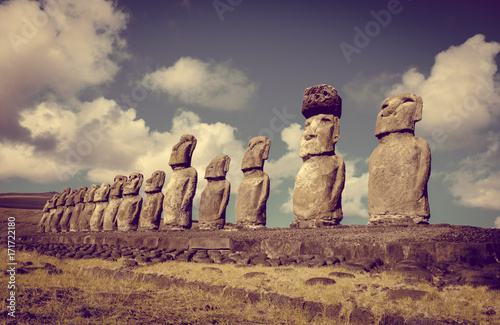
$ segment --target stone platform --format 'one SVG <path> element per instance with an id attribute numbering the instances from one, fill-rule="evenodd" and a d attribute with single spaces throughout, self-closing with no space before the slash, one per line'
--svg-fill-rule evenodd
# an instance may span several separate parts
<path id="1" fill-rule="evenodd" d="M 161 249 L 165 251 L 176 251 L 217 250 L 235 253 L 266 254 L 267 258 L 274 259 L 285 257 L 315 256 L 336 257 L 346 261 L 353 261 L 365 258 L 379 259 L 385 264 L 396 264 L 403 260 L 411 260 L 426 265 L 433 265 L 441 262 L 462 264 L 472 266 L 500 263 L 500 229 L 492 229 L 464 226 L 453 226 L 445 224 L 438 225 L 400 226 L 387 227 L 371 226 L 337 226 L 333 228 L 311 229 L 292 229 L 278 228 L 255 230 L 238 230 L 234 229 L 210 231 L 196 229 L 181 231 L 155 231 L 56 233 L 35 234 L 18 236 L 18 242 L 24 244 L 53 244 L 76 245 L 89 244 L 128 247 Z"/>

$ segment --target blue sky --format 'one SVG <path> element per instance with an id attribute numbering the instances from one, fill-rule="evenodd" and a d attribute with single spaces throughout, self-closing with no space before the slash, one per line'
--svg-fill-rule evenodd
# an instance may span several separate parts
<path id="1" fill-rule="evenodd" d="M 500 5 L 491 1 L 469 2 L 443 1 L 249 1 L 245 0 L 191 1 L 76 1 L 64 0 L 42 1 L 13 0 L 0 3 L 0 192 L 45 192 L 111 182 L 116 174 L 143 173 L 146 179 L 156 170 L 164 170 L 170 179 L 171 171 L 168 162 L 172 147 L 184 133 L 193 134 L 199 141 L 193 156 L 193 165 L 198 171 L 198 185 L 194 211 L 207 181 L 203 179 L 206 165 L 218 154 L 228 154 L 232 159 L 228 177 L 232 190 L 227 216 L 228 222 L 235 222 L 234 204 L 237 188 L 242 179 L 241 160 L 249 139 L 263 134 L 273 140 L 269 157 L 264 169 L 271 178 L 271 192 L 268 202 L 268 227 L 286 227 L 294 220 L 290 201 L 296 175 L 302 162 L 298 155 L 299 141 L 305 119 L 301 114 L 302 95 L 306 87 L 326 83 L 336 88 L 344 101 L 337 152 L 346 162 L 347 176 L 343 196 L 344 224 L 367 224 L 368 158 L 377 144 L 374 132 L 377 113 L 383 100 L 391 94 L 413 92 L 423 98 L 423 119 L 416 125 L 416 134 L 429 141 L 432 151 L 432 170 L 429 188 L 431 223 L 445 223 L 486 227 L 500 227 L 499 117 L 500 113 L 499 61 L 500 33 L 497 16 Z"/>

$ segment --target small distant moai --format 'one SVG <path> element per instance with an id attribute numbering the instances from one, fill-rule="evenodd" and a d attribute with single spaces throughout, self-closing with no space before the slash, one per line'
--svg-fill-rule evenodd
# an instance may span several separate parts
<path id="1" fill-rule="evenodd" d="M 94 201 L 95 192 L 99 189 L 99 185 L 93 183 L 87 191 L 85 195 L 84 202 L 84 206 L 82 211 L 79 216 L 79 231 L 85 232 L 90 231 L 90 219 L 92 215 L 96 205 Z"/>
<path id="2" fill-rule="evenodd" d="M 70 220 L 69 225 L 70 223 L 69 230 L 71 232 L 78 232 L 80 228 L 79 223 L 79 218 L 83 211 L 85 205 L 84 200 L 87 191 L 87 187 L 83 186 L 81 186 L 76 193 L 73 200 L 74 200 L 75 207 Z"/>
<path id="3" fill-rule="evenodd" d="M 248 229 L 257 229 L 266 227 L 266 205 L 270 190 L 270 180 L 268 175 L 263 171 L 264 163 L 268 158 L 269 152 L 271 145 L 271 140 L 264 136 L 259 136 L 251 139 L 249 142 L 242 161 L 241 168 L 244 174 L 243 179 L 238 188 L 235 205 L 237 226 Z"/>
<path id="4" fill-rule="evenodd" d="M 430 211 L 428 201 L 427 184 L 431 170 L 431 152 L 428 143 L 423 139 L 414 135 L 415 123 L 422 119 L 423 102 L 421 97 L 408 93 L 389 97 L 382 103 L 381 110 L 377 117 L 375 136 L 378 138 L 379 144 L 371 154 L 369 162 L 369 176 L 368 199 L 369 225 L 427 224 L 430 217 Z"/>
<path id="5" fill-rule="evenodd" d="M 74 199 L 77 192 L 74 188 L 66 198 L 65 203 L 65 209 L 62 217 L 60 221 L 60 226 L 61 232 L 69 232 L 70 226 L 70 222 L 72 215 L 74 212 L 75 206 Z"/>
<path id="6" fill-rule="evenodd" d="M 90 219 L 90 231 L 102 231 L 103 223 L 103 215 L 105 210 L 109 204 L 108 199 L 110 191 L 110 184 L 105 182 L 100 186 L 100 188 L 94 193 L 94 201 L 96 206 Z"/>
<path id="7" fill-rule="evenodd" d="M 123 200 L 122 195 L 124 185 L 127 180 L 127 176 L 121 175 L 116 175 L 114 179 L 114 183 L 111 187 L 109 195 L 109 203 L 104 211 L 103 216 L 103 231 L 110 231 L 117 230 L 117 223 L 116 218 L 120 205 Z"/>
<path id="8" fill-rule="evenodd" d="M 226 216 L 226 208 L 229 202 L 230 190 L 230 182 L 225 178 L 229 168 L 231 158 L 227 155 L 219 155 L 214 158 L 206 168 L 205 175 L 205 179 L 207 179 L 208 183 L 201 195 L 198 217 L 199 221 L 199 229 L 211 230 L 224 228 Z"/>
<path id="9" fill-rule="evenodd" d="M 158 230 L 161 222 L 161 215 L 163 208 L 163 201 L 164 197 L 162 190 L 165 180 L 166 175 L 164 171 L 158 170 L 152 173 L 152 175 L 146 182 L 145 190 L 146 194 L 146 199 L 143 204 L 139 220 L 139 230 Z"/>
<path id="10" fill-rule="evenodd" d="M 49 219 L 50 211 L 50 206 L 53 205 L 55 206 L 54 202 L 57 200 L 57 194 L 55 194 L 52 198 L 47 201 L 42 210 L 42 216 L 37 227 L 37 232 L 40 233 L 49 232 L 50 230 L 48 227 L 46 230 L 46 226 Z"/>
<path id="11" fill-rule="evenodd" d="M 192 156 L 198 140 L 192 135 L 186 134 L 181 136 L 180 140 L 177 144 L 173 146 L 169 164 L 174 171 L 166 187 L 164 199 L 163 203 L 164 223 L 165 228 L 170 229 L 190 229 L 192 225 L 192 209 L 193 199 L 196 193 L 197 177 L 197 172 L 195 168 L 191 167 L 191 162 Z"/>
<path id="12" fill-rule="evenodd" d="M 51 232 L 51 230 L 52 218 L 53 220 L 56 213 L 56 203 L 60 195 L 59 193 L 57 194 L 55 194 L 49 202 L 48 208 L 49 212 L 48 211 L 49 214 L 45 222 L 45 232 Z"/>
<path id="13" fill-rule="evenodd" d="M 71 189 L 69 187 L 65 187 L 61 193 L 60 194 L 56 202 L 56 211 L 52 219 L 51 220 L 50 229 L 51 227 L 51 232 L 59 232 L 61 231 L 60 226 L 60 222 L 65 210 L 66 197 L 71 193 Z"/>
<path id="14" fill-rule="evenodd" d="M 338 225 L 343 218 L 341 199 L 345 181 L 345 165 L 343 159 L 335 153 L 335 145 L 339 138 L 339 122 L 342 110 L 342 101 L 335 88 L 328 85 L 317 85 L 306 89 L 303 97 L 302 113 L 306 119 L 304 132 L 301 137 L 299 155 L 303 159 L 303 163 L 296 177 L 293 195 L 293 210 L 296 221 L 291 223 L 290 227 L 307 228 L 313 228 L 333 226 Z"/>
<path id="15" fill-rule="evenodd" d="M 143 199 L 139 194 L 139 192 L 143 182 L 143 174 L 137 173 L 132 173 L 129 177 L 123 188 L 123 195 L 124 197 L 119 207 L 116 219 L 117 221 L 117 228 L 121 231 L 137 231 L 139 220 Z"/>

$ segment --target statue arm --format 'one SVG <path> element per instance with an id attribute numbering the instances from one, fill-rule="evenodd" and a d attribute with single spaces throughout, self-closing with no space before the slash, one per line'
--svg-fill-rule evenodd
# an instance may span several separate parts
<path id="1" fill-rule="evenodd" d="M 418 200 L 424 196 L 427 188 L 427 183 L 429 179 L 431 170 L 431 153 L 430 148 L 428 144 L 424 139 L 417 137 L 417 145 L 420 151 L 419 168 L 417 173 L 417 177 L 415 185 L 416 199 Z"/>
<path id="2" fill-rule="evenodd" d="M 197 182 L 197 174 L 196 170 L 193 169 L 194 172 L 189 175 L 189 178 L 187 182 L 187 187 L 182 199 L 182 209 L 185 209 L 191 202 L 192 204 L 192 200 L 195 195 Z"/>
<path id="3" fill-rule="evenodd" d="M 225 186 L 222 199 L 221 202 L 218 214 L 220 216 L 222 215 L 227 206 L 230 194 L 230 187 L 231 189 L 230 182 L 226 180 L 225 181 Z"/>
<path id="4" fill-rule="evenodd" d="M 336 206 L 341 197 L 341 195 L 345 185 L 345 164 L 342 158 L 338 156 L 337 161 L 338 168 L 336 169 L 335 180 L 332 190 L 332 201 Z"/>
<path id="5" fill-rule="evenodd" d="M 269 196 L 270 188 L 270 181 L 269 177 L 265 172 L 264 174 L 264 178 L 262 190 L 261 194 L 259 198 L 258 206 L 263 209 L 267 208 L 266 207 L 266 203 Z"/>

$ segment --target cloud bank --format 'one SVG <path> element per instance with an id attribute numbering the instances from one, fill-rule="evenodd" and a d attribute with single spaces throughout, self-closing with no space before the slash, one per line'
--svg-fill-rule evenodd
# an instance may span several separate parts
<path id="1" fill-rule="evenodd" d="M 153 72 L 147 74 L 144 78 L 143 82 L 155 84 L 158 91 L 167 93 L 174 100 L 180 101 L 182 103 L 223 110 L 238 110 L 247 107 L 256 92 L 257 87 L 255 83 L 251 82 L 243 72 L 237 69 L 233 68 L 229 62 L 222 63 L 206 62 L 190 57 L 181 57 L 174 65 L 167 68 L 163 67 Z"/>

